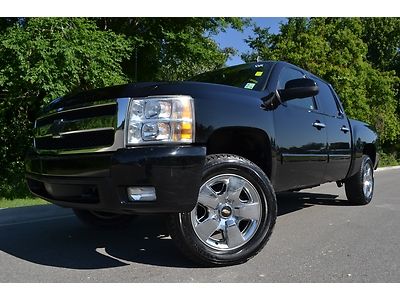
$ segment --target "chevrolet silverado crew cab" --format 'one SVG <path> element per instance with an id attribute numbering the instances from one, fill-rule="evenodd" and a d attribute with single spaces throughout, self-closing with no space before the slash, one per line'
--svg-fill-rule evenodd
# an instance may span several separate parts
<path id="1" fill-rule="evenodd" d="M 284 62 L 265 61 L 230 67 L 202 74 L 181 82 L 153 82 L 129 84 L 93 90 L 59 98 L 49 104 L 35 123 L 33 147 L 26 156 L 26 176 L 28 185 L 32 193 L 62 207 L 72 208 L 79 219 L 93 226 L 104 227 L 126 226 L 135 214 L 168 213 L 168 223 L 171 236 L 184 254 L 198 263 L 206 265 L 228 265 L 242 263 L 259 252 L 269 239 L 277 216 L 276 193 L 313 187 L 328 182 L 337 182 L 338 186 L 344 184 L 348 201 L 363 206 L 371 201 L 374 189 L 373 171 L 377 166 L 377 134 L 366 124 L 347 117 L 338 96 L 330 84 L 303 69 Z"/>

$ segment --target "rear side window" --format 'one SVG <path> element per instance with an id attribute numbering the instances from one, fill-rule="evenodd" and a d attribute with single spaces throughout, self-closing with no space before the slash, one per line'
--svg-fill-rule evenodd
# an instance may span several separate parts
<path id="1" fill-rule="evenodd" d="M 325 83 L 320 80 L 316 79 L 315 80 L 319 88 L 319 92 L 317 96 L 319 102 L 322 107 L 322 111 L 327 115 L 336 117 L 339 115 L 339 111 L 337 103 L 333 94 L 329 86 Z"/>
<path id="2" fill-rule="evenodd" d="M 284 67 L 281 71 L 278 81 L 277 89 L 284 89 L 287 82 L 294 79 L 304 78 L 305 77 L 303 73 L 298 70 L 288 67 Z M 296 99 L 294 99 L 287 102 L 286 102 L 288 106 L 302 107 L 303 108 L 315 110 L 316 108 L 315 102 L 312 96 L 308 98 Z"/>

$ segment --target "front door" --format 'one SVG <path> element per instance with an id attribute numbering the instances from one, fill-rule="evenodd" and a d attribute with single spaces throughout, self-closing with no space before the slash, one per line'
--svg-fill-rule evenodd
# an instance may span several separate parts
<path id="1" fill-rule="evenodd" d="M 277 154 L 278 164 L 276 172 L 275 185 L 277 191 L 296 189 L 314 185 L 318 185 L 322 182 L 325 172 L 328 158 L 327 149 L 326 116 L 322 114 L 313 97 L 309 98 L 290 100 L 277 107 L 274 111 L 275 139 Z M 277 89 L 283 89 L 287 81 L 304 77 L 304 75 L 300 70 L 289 67 L 284 67 L 281 71 L 278 78 Z"/>

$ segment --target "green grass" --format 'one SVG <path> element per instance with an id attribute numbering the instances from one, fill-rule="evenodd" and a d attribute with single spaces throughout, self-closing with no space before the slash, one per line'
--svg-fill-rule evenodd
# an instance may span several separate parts
<path id="1" fill-rule="evenodd" d="M 49 204 L 49 202 L 39 198 L 24 198 L 10 199 L 0 198 L 0 208 L 10 208 L 27 206 L 38 205 L 42 205 Z"/>

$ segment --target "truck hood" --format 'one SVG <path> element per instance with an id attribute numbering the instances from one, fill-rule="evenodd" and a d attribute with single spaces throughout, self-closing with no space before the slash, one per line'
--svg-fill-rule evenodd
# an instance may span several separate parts
<path id="1" fill-rule="evenodd" d="M 252 96 L 260 96 L 261 92 L 255 91 L 224 85 L 200 82 L 182 81 L 177 82 L 145 82 L 132 84 L 128 84 L 96 89 L 91 90 L 69 95 L 55 99 L 44 109 L 44 113 L 55 111 L 60 108 L 79 106 L 99 101 L 119 98 L 132 97 L 145 97 L 159 95 L 188 95 L 194 98 L 203 98 L 207 96 L 207 94 L 216 95 L 222 93 L 224 94 L 231 93 L 235 95 Z"/>

